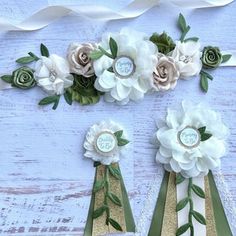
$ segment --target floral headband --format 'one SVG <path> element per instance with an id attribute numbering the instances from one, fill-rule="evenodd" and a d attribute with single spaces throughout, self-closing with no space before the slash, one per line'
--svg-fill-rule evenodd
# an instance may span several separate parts
<path id="1" fill-rule="evenodd" d="M 160 34 L 155 33 L 150 37 L 143 33 L 124 28 L 118 33 L 107 33 L 102 36 L 102 40 L 99 44 L 91 43 L 73 43 L 69 46 L 68 51 L 67 60 L 55 54 L 50 54 L 46 46 L 42 44 L 40 48 L 41 56 L 37 56 L 33 53 L 29 51 L 28 56 L 22 57 L 15 61 L 23 66 L 13 71 L 11 75 L 4 75 L 0 78 L 11 86 L 0 83 L 0 88 L 16 87 L 22 89 L 30 89 L 37 85 L 43 89 L 49 96 L 42 99 L 39 103 L 39 105 L 53 104 L 53 109 L 57 108 L 61 96 L 62 94 L 67 102 L 70 106 L 74 100 L 84 105 L 97 103 L 102 95 L 107 102 L 116 102 L 120 104 L 127 104 L 130 100 L 137 101 L 143 98 L 146 93 L 166 91 L 175 88 L 179 79 L 189 79 L 194 76 L 200 75 L 200 84 L 201 88 L 204 92 L 208 92 L 208 80 L 214 79 L 208 72 L 231 59 L 231 54 L 223 54 L 218 47 L 206 46 L 201 51 L 201 46 L 197 37 L 186 38 L 190 28 L 182 14 L 179 14 L 178 25 L 181 31 L 181 35 L 180 39 L 174 42 L 171 37 L 164 32 Z M 36 62 L 33 69 L 27 65 L 33 62 Z"/>

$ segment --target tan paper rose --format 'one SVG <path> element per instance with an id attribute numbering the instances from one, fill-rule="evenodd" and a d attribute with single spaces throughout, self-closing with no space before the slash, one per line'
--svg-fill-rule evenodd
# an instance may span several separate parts
<path id="1" fill-rule="evenodd" d="M 159 54 L 158 57 L 157 63 L 155 69 L 153 73 L 153 88 L 157 91 L 165 91 L 170 89 L 174 89 L 177 83 L 180 74 L 176 66 L 174 59 L 168 56 L 162 55 L 164 54 Z"/>
<path id="2" fill-rule="evenodd" d="M 68 53 L 67 57 L 70 65 L 70 72 L 75 74 L 82 75 L 85 77 L 90 77 L 94 75 L 94 71 L 92 61 L 89 57 L 89 54 L 94 50 L 97 48 L 96 44 L 87 43 L 81 44 L 76 43 L 72 43 L 69 47 L 68 49 Z"/>

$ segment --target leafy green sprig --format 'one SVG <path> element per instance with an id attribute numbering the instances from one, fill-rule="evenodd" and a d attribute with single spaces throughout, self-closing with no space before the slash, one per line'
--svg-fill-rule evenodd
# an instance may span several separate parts
<path id="1" fill-rule="evenodd" d="M 117 206 L 122 207 L 122 203 L 119 197 L 112 192 L 110 186 L 110 177 L 113 176 L 116 180 L 120 181 L 121 177 L 121 174 L 119 169 L 113 165 L 107 165 L 109 166 L 104 166 L 104 174 L 102 178 L 102 179 L 96 181 L 94 187 L 93 191 L 95 194 L 103 189 L 104 193 L 104 198 L 102 206 L 94 210 L 93 215 L 93 219 L 95 219 L 103 215 L 104 214 L 106 214 L 106 225 L 110 225 L 114 228 L 119 231 L 123 231 L 123 230 L 120 224 L 112 218 L 110 214 L 110 210 L 111 204 L 115 204 Z M 96 163 L 96 166 L 100 164 Z"/>
<path id="2" fill-rule="evenodd" d="M 204 216 L 200 213 L 194 210 L 194 204 L 192 198 L 192 192 L 194 192 L 197 196 L 201 198 L 205 198 L 205 194 L 204 190 L 200 187 L 194 184 L 193 183 L 192 178 L 189 178 L 188 181 L 187 197 L 179 201 L 176 207 L 176 210 L 177 212 L 181 210 L 189 204 L 189 210 L 188 219 L 188 223 L 185 224 L 179 227 L 176 232 L 176 236 L 179 236 L 183 234 L 189 229 L 190 231 L 190 235 L 193 236 L 194 236 L 194 230 L 193 223 L 192 221 L 193 217 L 201 224 L 206 225 L 206 220 Z M 176 186 L 186 180 L 185 179 L 181 174 L 177 174 L 176 179 Z"/>

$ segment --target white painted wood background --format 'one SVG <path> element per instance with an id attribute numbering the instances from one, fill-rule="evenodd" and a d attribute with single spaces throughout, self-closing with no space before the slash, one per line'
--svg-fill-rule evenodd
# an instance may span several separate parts
<path id="1" fill-rule="evenodd" d="M 205 95 L 199 90 L 199 78 L 194 78 L 189 81 L 179 81 L 175 90 L 171 92 L 146 96 L 144 100 L 137 104 L 131 103 L 126 106 L 120 106 L 113 104 L 108 104 L 102 101 L 97 105 L 83 107 L 76 103 L 69 107 L 62 99 L 56 112 L 47 107 L 41 107 L 37 105 L 38 101 L 45 96 L 44 92 L 37 88 L 27 91 L 14 90 L 0 91 L 0 223 L 0 235 L 82 235 L 87 215 L 94 173 L 92 162 L 83 159 L 83 150 L 82 145 L 85 134 L 90 125 L 102 119 L 111 118 L 121 123 L 127 130 L 132 141 L 126 156 L 121 162 L 121 167 L 132 205 L 135 219 L 140 217 L 150 184 L 156 174 L 161 172 L 161 166 L 155 164 L 155 148 L 148 142 L 155 130 L 154 118 L 163 117 L 168 106 L 175 107 L 184 99 L 191 100 L 195 102 L 205 102 L 222 113 L 226 123 L 230 126 L 231 134 L 229 141 L 229 153 L 222 161 L 222 167 L 227 184 L 235 202 L 236 198 L 236 95 L 236 68 L 221 68 L 212 72 L 215 78 L 210 84 L 209 92 Z M 147 33 L 167 31 L 175 38 L 179 38 L 179 32 L 176 26 L 177 17 L 180 11 L 186 15 L 187 21 L 192 27 L 190 34 L 194 36 L 199 36 L 203 45 L 218 45 L 224 50 L 236 50 L 235 40 L 236 36 L 236 2 L 223 8 L 188 11 L 182 9 L 170 8 L 164 3 L 159 7 L 153 9 L 137 19 L 114 21 L 107 23 L 90 21 L 76 16 L 65 17 L 42 30 L 33 32 L 8 32 L 0 34 L 0 74 L 6 74 L 16 67 L 14 60 L 19 57 L 24 56 L 28 51 L 39 52 L 39 46 L 41 42 L 48 46 L 51 53 L 55 53 L 65 56 L 68 44 L 74 41 L 82 42 L 99 40 L 102 33 L 108 31 L 116 31 L 125 25 Z M 39 1 L 27 0 L 18 1 L 12 0 L 0 0 L 0 16 L 5 16 L 14 21 L 19 21 L 47 4 L 46 0 Z M 69 1 L 51 0 L 51 4 L 65 3 L 69 4 L 81 2 L 102 4 L 117 9 L 127 4 L 128 0 L 116 1 L 92 0 L 88 1 L 68 0 Z"/>

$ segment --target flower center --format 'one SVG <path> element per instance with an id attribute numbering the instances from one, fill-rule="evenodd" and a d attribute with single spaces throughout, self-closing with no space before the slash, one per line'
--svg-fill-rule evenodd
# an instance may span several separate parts
<path id="1" fill-rule="evenodd" d="M 95 144 L 96 145 L 96 149 L 100 152 L 104 154 L 108 154 L 110 153 L 116 148 L 117 142 L 116 138 L 113 133 L 106 131 L 101 133 L 97 136 L 97 138 Z"/>
<path id="2" fill-rule="evenodd" d="M 113 65 L 113 70 L 117 76 L 119 76 L 121 78 L 127 78 L 131 76 L 135 71 L 135 65 L 133 59 L 127 56 L 120 56 L 115 59 Z"/>
<path id="3" fill-rule="evenodd" d="M 186 55 L 182 55 L 181 57 L 180 55 L 180 59 L 179 57 L 180 61 L 182 61 L 187 64 L 188 63 L 192 61 L 192 57 Z"/>
<path id="4" fill-rule="evenodd" d="M 178 139 L 181 145 L 182 145 L 187 148 L 193 148 L 198 146 L 200 142 L 200 134 L 198 130 L 196 128 L 187 126 L 187 127 L 182 130 L 178 133 Z"/>
<path id="5" fill-rule="evenodd" d="M 50 73 L 49 78 L 51 82 L 54 82 L 56 80 L 57 74 L 55 70 L 51 70 Z"/>

